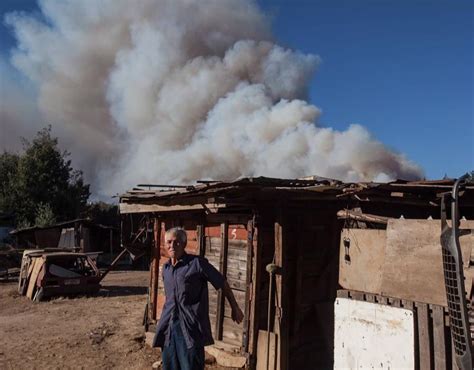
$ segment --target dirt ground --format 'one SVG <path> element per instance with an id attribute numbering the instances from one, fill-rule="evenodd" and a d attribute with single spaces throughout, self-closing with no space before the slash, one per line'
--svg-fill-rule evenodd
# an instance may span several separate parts
<path id="1" fill-rule="evenodd" d="M 146 346 L 142 323 L 144 308 L 146 301 L 146 291 L 148 272 L 136 271 L 111 272 L 104 280 L 102 289 L 96 297 L 56 298 L 49 301 L 37 303 L 17 294 L 17 286 L 16 282 L 0 283 L 0 369 L 24 369 L 28 368 L 49 369 L 79 368 L 96 369 L 151 369 L 153 363 L 160 359 L 159 349 L 152 349 Z"/>

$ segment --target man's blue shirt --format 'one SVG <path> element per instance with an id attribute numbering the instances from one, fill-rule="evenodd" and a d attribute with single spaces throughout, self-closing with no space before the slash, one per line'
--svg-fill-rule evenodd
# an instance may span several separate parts
<path id="1" fill-rule="evenodd" d="M 188 348 L 195 346 L 206 346 L 214 343 L 209 318 L 208 281 L 217 289 L 223 288 L 225 280 L 221 273 L 210 264 L 207 259 L 197 256 L 184 254 L 174 267 L 170 260 L 163 265 L 163 279 L 166 299 L 158 326 L 154 337 L 153 346 L 163 347 L 169 345 L 171 321 L 176 319 L 180 321 L 181 328 Z"/>

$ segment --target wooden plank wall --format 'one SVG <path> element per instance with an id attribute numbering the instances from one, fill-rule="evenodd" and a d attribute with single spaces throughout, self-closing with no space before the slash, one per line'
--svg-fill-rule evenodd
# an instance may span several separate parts
<path id="1" fill-rule="evenodd" d="M 57 248 L 61 233 L 62 228 L 53 228 L 51 229 L 41 229 L 34 232 L 35 236 L 36 246 L 40 248 Z"/>
<path id="2" fill-rule="evenodd" d="M 154 242 L 151 255 L 150 272 L 149 296 L 148 313 L 148 317 L 151 322 L 156 321 L 157 317 L 156 317 L 158 310 L 157 311 L 158 293 L 159 295 L 158 289 L 160 277 L 159 278 L 160 267 L 159 269 L 160 255 L 160 244 L 162 228 L 160 219 L 155 219 L 153 225 L 154 238 Z"/>
<path id="3" fill-rule="evenodd" d="M 164 242 L 166 227 L 164 222 L 160 222 L 159 245 L 158 244 L 159 250 L 159 260 L 158 283 L 157 299 L 156 308 L 156 313 L 155 315 L 157 323 L 160 318 L 162 310 L 165 300 L 165 295 L 163 282 L 162 277 L 163 269 L 162 271 L 163 266 L 169 259 L 166 251 Z"/>
<path id="4" fill-rule="evenodd" d="M 452 351 L 452 347 L 447 308 L 442 306 L 392 298 L 371 294 L 354 291 L 344 290 L 338 290 L 338 297 L 366 301 L 386 305 L 405 308 L 413 311 L 414 316 L 415 350 L 415 363 L 416 369 L 456 370 L 458 369 L 453 360 Z"/>
<path id="5" fill-rule="evenodd" d="M 287 283 L 292 294 L 289 310 L 290 327 L 289 340 L 289 362 L 293 368 L 331 368 L 333 363 L 334 303 L 338 286 L 339 248 L 339 224 L 335 217 L 336 211 L 325 209 L 319 211 L 305 212 L 298 212 L 291 218 L 291 223 L 286 226 L 291 236 L 288 242 L 288 262 Z"/>
<path id="6" fill-rule="evenodd" d="M 286 370 L 290 369 L 290 360 L 289 356 L 290 348 L 290 333 L 293 315 L 294 311 L 290 302 L 290 292 L 292 289 L 290 283 L 294 274 L 294 265 L 289 258 L 294 258 L 294 254 L 290 254 L 290 235 L 292 235 L 290 227 L 290 220 L 281 211 L 275 224 L 275 264 L 281 267 L 281 272 L 275 276 L 275 320 L 274 331 L 277 336 L 277 370 Z"/>
<path id="7" fill-rule="evenodd" d="M 205 227 L 205 248 L 204 255 L 214 267 L 223 273 L 227 280 L 241 309 L 244 310 L 246 305 L 245 297 L 247 288 L 246 284 L 247 276 L 247 231 L 245 225 L 231 225 L 224 223 L 219 226 Z M 231 317 L 231 310 L 227 300 L 211 287 L 209 289 L 209 310 L 213 335 L 216 340 L 221 340 L 226 343 L 240 347 L 243 345 L 243 323 L 239 324 L 234 323 Z M 225 240 L 226 236 L 228 239 L 227 243 Z"/>
<path id="8" fill-rule="evenodd" d="M 252 329 L 250 332 L 250 347 L 249 352 L 256 355 L 257 349 L 258 332 L 262 330 L 268 331 L 268 305 L 269 275 L 266 270 L 266 266 L 274 261 L 275 255 L 275 226 L 272 222 L 271 224 L 260 223 L 258 226 L 258 233 L 256 242 L 254 241 L 253 269 L 252 286 L 252 304 L 253 310 L 251 318 L 252 322 Z M 275 303 L 273 298 L 271 303 L 270 324 L 270 332 L 275 331 L 276 326 L 275 317 Z M 276 285 L 274 280 L 273 284 L 274 290 Z"/>

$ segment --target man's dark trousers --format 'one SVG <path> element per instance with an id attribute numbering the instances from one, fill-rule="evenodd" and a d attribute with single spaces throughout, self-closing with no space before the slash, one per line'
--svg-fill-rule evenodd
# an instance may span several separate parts
<path id="1" fill-rule="evenodd" d="M 186 342 L 181 329 L 179 320 L 176 320 L 170 323 L 171 329 L 169 345 L 164 347 L 162 351 L 162 364 L 164 370 L 204 370 L 204 347 L 197 347 L 195 346 L 189 349 L 187 347 Z"/>

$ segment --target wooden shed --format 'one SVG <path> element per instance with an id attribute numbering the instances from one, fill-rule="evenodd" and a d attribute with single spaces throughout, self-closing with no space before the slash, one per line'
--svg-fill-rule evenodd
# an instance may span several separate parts
<path id="1" fill-rule="evenodd" d="M 335 320 L 334 305 L 338 294 L 351 298 L 355 290 L 341 282 L 341 259 L 346 259 L 342 233 L 350 227 L 380 229 L 378 220 L 388 218 L 423 219 L 439 217 L 439 192 L 448 191 L 453 181 L 417 182 L 396 181 L 388 184 L 365 183 L 361 184 L 343 183 L 335 180 L 316 178 L 286 180 L 259 177 L 242 179 L 232 182 L 213 182 L 203 181 L 191 186 L 142 185 L 120 196 L 120 210 L 122 221 L 122 241 L 124 245 L 149 246 L 152 250 L 152 261 L 150 267 L 150 287 L 146 315 L 146 329 L 153 332 L 165 299 L 160 268 L 168 260 L 163 241 L 164 230 L 174 226 L 183 226 L 188 234 L 187 252 L 204 256 L 226 276 L 245 315 L 244 322 L 237 326 L 230 318 L 230 309 L 222 296 L 210 288 L 210 317 L 216 344 L 206 350 L 216 356 L 222 364 L 253 369 L 326 369 L 334 366 Z M 462 209 L 466 217 L 473 218 L 472 193 L 468 206 Z M 383 297 L 383 292 L 376 291 L 371 295 Z"/>
<path id="2" fill-rule="evenodd" d="M 37 226 L 14 230 L 9 233 L 15 238 L 17 248 L 58 248 L 69 249 L 84 253 L 91 253 L 98 252 L 107 255 L 107 260 L 111 261 L 114 255 L 119 254 L 119 232 L 118 228 L 113 227 L 100 224 L 86 218 L 82 218 L 63 222 L 41 227 Z"/>

